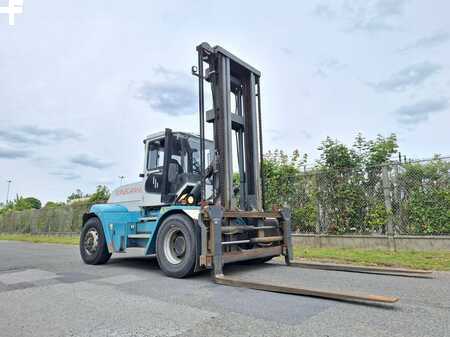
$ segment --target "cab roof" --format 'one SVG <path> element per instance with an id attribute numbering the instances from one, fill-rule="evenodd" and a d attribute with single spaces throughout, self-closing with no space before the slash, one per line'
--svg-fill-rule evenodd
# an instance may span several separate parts
<path id="1" fill-rule="evenodd" d="M 150 141 L 157 140 L 155 139 L 160 139 L 165 137 L 165 131 L 158 131 L 160 132 L 153 133 L 149 135 L 144 139 L 144 143 Z M 201 137 L 197 134 L 186 132 L 176 131 L 172 131 L 172 134 L 179 135 L 183 135 L 198 138 L 200 138 Z M 206 142 L 212 142 L 211 140 L 205 139 Z"/>

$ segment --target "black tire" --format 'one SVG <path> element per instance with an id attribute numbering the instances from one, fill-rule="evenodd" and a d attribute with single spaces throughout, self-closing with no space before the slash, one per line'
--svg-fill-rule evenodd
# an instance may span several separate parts
<path id="1" fill-rule="evenodd" d="M 180 214 L 170 216 L 164 220 L 159 229 L 157 234 L 156 245 L 156 255 L 158 263 L 162 271 L 168 276 L 176 278 L 182 278 L 188 276 L 194 272 L 197 256 L 197 250 L 196 248 L 197 242 L 192 220 L 187 216 Z"/>
<path id="2" fill-rule="evenodd" d="M 87 220 L 82 229 L 80 237 L 80 243 L 79 245 L 81 258 L 86 264 L 97 265 L 103 264 L 107 262 L 110 258 L 112 254 L 108 252 L 106 241 L 102 226 L 100 221 L 96 216 Z M 97 233 L 97 249 L 94 251 L 90 251 L 87 247 L 87 242 L 93 235 L 93 233 Z"/>

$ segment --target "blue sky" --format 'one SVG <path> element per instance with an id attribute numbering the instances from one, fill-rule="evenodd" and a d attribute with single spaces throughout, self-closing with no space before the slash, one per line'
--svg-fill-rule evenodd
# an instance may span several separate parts
<path id="1" fill-rule="evenodd" d="M 43 200 L 64 200 L 76 187 L 91 193 L 97 184 L 106 184 L 114 189 L 119 183 L 118 175 L 126 175 L 126 182 L 136 181 L 143 165 L 142 139 L 148 134 L 168 128 L 197 132 L 197 110 L 196 81 L 189 73 L 196 60 L 195 46 L 203 41 L 221 45 L 262 71 L 264 149 L 300 150 L 316 159 L 318 145 L 327 135 L 350 145 L 359 131 L 369 138 L 394 132 L 398 135 L 401 153 L 413 158 L 425 158 L 437 153 L 450 155 L 449 125 L 450 55 L 450 3 L 446 1 L 381 0 L 369 1 L 227 1 L 150 1 L 24 0 L 24 14 L 16 16 L 16 26 L 9 26 L 7 15 L 0 15 L 0 200 L 5 199 L 7 178 L 12 178 L 11 193 L 38 197 Z M 0 0 L 0 5 L 7 5 L 7 0 Z"/>

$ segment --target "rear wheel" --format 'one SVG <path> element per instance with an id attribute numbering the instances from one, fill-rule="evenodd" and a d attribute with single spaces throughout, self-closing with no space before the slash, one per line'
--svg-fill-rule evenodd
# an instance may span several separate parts
<path id="1" fill-rule="evenodd" d="M 99 219 L 95 217 L 88 220 L 85 224 L 81 232 L 80 239 L 80 246 L 79 244 L 81 259 L 87 264 L 92 264 L 94 265 L 103 264 L 107 262 L 112 255 L 108 251 L 104 233 L 101 223 Z"/>
<path id="2" fill-rule="evenodd" d="M 157 235 L 156 250 L 156 254 L 159 265 L 162 271 L 169 276 L 179 278 L 186 277 L 194 272 L 196 260 L 196 239 L 193 226 L 191 219 L 184 215 L 180 214 L 176 214 L 168 217 L 161 225 Z"/>

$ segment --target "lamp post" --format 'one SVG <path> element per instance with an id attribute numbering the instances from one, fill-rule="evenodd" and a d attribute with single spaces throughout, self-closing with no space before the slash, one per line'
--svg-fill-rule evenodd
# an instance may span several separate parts
<path id="1" fill-rule="evenodd" d="M 11 179 L 8 179 L 7 182 L 8 185 L 7 186 L 6 202 L 6 206 L 8 204 L 9 200 L 10 185 L 12 181 Z"/>
<path id="2" fill-rule="evenodd" d="M 117 177 L 120 179 L 120 186 L 122 186 L 123 179 L 127 177 L 124 176 L 122 175 Z"/>

